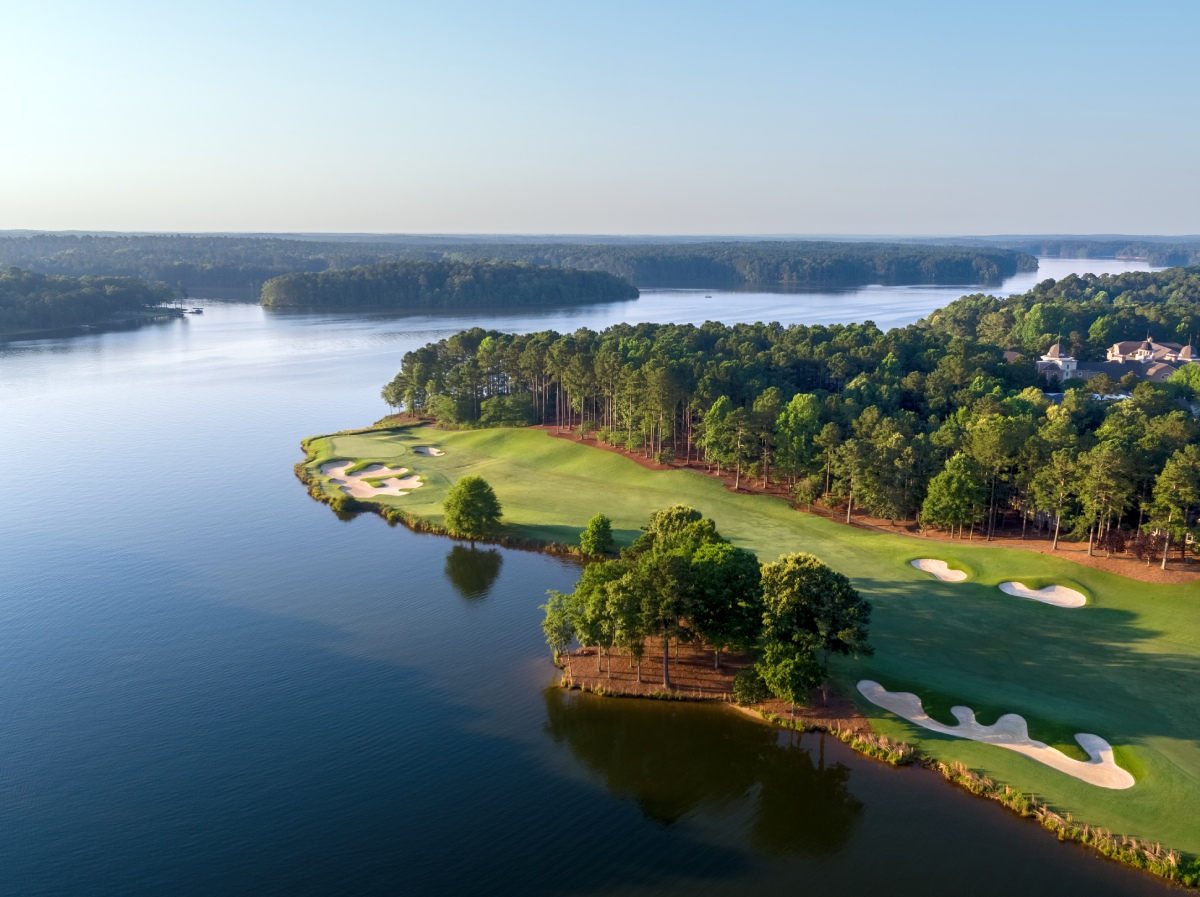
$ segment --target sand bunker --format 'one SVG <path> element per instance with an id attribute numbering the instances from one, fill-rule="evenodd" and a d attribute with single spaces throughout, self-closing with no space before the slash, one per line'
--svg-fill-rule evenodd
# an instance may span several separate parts
<path id="1" fill-rule="evenodd" d="M 1010 595 L 1027 598 L 1059 607 L 1074 608 L 1083 607 L 1086 603 L 1086 597 L 1080 592 L 1063 586 L 1055 585 L 1036 590 L 1030 589 L 1020 582 L 1005 582 L 998 585 L 1000 590 Z"/>
<path id="2" fill-rule="evenodd" d="M 321 465 L 321 473 L 326 476 L 344 492 L 354 498 L 367 499 L 388 495 L 393 496 L 402 496 L 423 485 L 418 475 L 401 476 L 409 472 L 407 468 L 392 468 L 379 464 L 374 464 L 352 473 L 347 473 L 347 469 L 355 462 L 345 461 L 338 461 Z M 374 480 L 379 482 L 379 486 L 373 485 L 366 480 Z"/>
<path id="3" fill-rule="evenodd" d="M 968 577 L 966 572 L 949 568 L 946 562 L 941 560 L 924 558 L 911 561 L 911 565 L 916 568 L 932 575 L 939 580 L 949 582 L 960 582 L 966 580 Z"/>
<path id="4" fill-rule="evenodd" d="M 954 706 L 951 710 L 959 725 L 949 726 L 933 720 L 924 712 L 921 699 L 914 694 L 889 692 L 878 683 L 870 680 L 861 680 L 856 687 L 871 702 L 926 729 L 943 734 L 999 746 L 1014 751 L 1090 784 L 1104 788 L 1118 790 L 1130 788 L 1136 783 L 1133 776 L 1116 765 L 1113 751 L 1108 742 L 1096 735 L 1081 733 L 1075 735 L 1076 740 L 1091 759 L 1087 761 L 1079 761 L 1068 757 L 1060 751 L 1029 737 L 1026 720 L 1018 714 L 1004 714 L 991 726 L 983 726 L 976 721 L 974 711 L 964 706 Z"/>
<path id="5" fill-rule="evenodd" d="M 443 451 L 431 446 L 417 446 L 412 449 L 416 453 L 431 456 L 439 457 L 445 454 Z"/>

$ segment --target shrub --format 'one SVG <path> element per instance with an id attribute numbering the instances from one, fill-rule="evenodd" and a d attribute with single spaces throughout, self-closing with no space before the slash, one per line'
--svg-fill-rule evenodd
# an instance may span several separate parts
<path id="1" fill-rule="evenodd" d="M 580 547 L 584 554 L 594 557 L 600 557 L 611 553 L 614 548 L 610 518 L 602 513 L 597 513 L 589 521 L 580 538 Z"/>
<path id="2" fill-rule="evenodd" d="M 332 510 L 339 513 L 352 513 L 361 510 L 361 505 L 355 498 L 339 491 L 329 499 L 329 504 Z"/>
<path id="3" fill-rule="evenodd" d="M 440 427 L 451 429 L 458 427 L 469 420 L 471 416 L 470 409 L 462 403 L 447 395 L 438 395 L 431 398 L 424 407 L 424 411 L 435 419 Z"/>
<path id="4" fill-rule="evenodd" d="M 818 496 L 818 488 L 814 482 L 810 477 L 801 477 L 792 488 L 792 495 L 797 504 L 802 504 L 811 510 L 811 506 Z"/>
<path id="5" fill-rule="evenodd" d="M 733 682 L 733 696 L 735 701 L 740 704 L 754 704 L 763 702 L 771 697 L 770 690 L 757 667 L 753 665 L 739 671 L 735 676 Z"/>
<path id="6" fill-rule="evenodd" d="M 483 401 L 481 405 L 480 424 L 485 427 L 520 427 L 532 425 L 537 419 L 537 411 L 532 396 L 525 394 L 508 396 L 494 396 Z"/>

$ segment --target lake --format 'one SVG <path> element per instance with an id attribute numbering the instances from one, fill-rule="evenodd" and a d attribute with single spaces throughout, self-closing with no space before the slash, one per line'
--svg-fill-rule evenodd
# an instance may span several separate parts
<path id="1" fill-rule="evenodd" d="M 646 291 L 637 302 L 499 315 L 277 314 L 246 305 L 206 303 L 205 315 L 146 328 L 0 345 L 0 416 L 9 456 L 0 492 L 0 887 L 4 894 L 745 894 L 828 888 L 842 893 L 1007 894 L 1159 894 L 1164 885 L 1070 845 L 919 770 L 896 770 L 854 754 L 836 740 L 778 732 L 720 707 L 606 699 L 559 691 L 537 621 L 547 588 L 569 589 L 578 569 L 563 560 L 510 550 L 472 550 L 440 537 L 414 534 L 369 514 L 344 522 L 309 498 L 292 473 L 301 436 L 368 423 L 386 412 L 378 390 L 396 372 L 402 353 L 469 324 L 508 330 L 597 328 L 619 321 L 771 320 L 812 323 L 874 319 L 882 328 L 910 322 L 969 289 L 874 287 L 833 293 Z M 1125 270 L 1126 262 L 1049 260 L 1038 274 L 1012 279 L 1002 292 L 1075 270 Z"/>

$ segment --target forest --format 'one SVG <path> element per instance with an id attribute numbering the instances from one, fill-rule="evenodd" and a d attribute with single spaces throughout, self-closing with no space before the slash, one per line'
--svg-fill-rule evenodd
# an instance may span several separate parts
<path id="1" fill-rule="evenodd" d="M 420 261 L 404 260 L 318 273 L 287 274 L 270 280 L 263 286 L 261 302 L 266 307 L 325 307 L 410 309 L 556 305 L 637 299 L 638 291 L 631 283 L 604 272 L 538 267 L 523 263 Z"/>
<path id="2" fill-rule="evenodd" d="M 743 284 L 992 284 L 1020 270 L 1034 270 L 1037 260 L 1012 250 L 945 246 L 787 241 L 753 242 L 583 242 L 578 243 L 481 240 L 422 237 L 381 237 L 375 240 L 285 238 L 273 236 L 32 234 L 0 236 L 0 267 L 14 265 L 46 274 L 135 276 L 192 290 L 214 290 L 245 299 L 256 299 L 264 282 L 282 274 L 334 270 L 389 261 L 504 261 L 608 272 L 643 286 L 731 286 Z"/>
<path id="3" fill-rule="evenodd" d="M 1071 258 L 1119 258 L 1146 259 L 1151 266 L 1164 267 L 1200 264 L 1200 239 L 1172 241 L 1131 238 L 1123 239 L 1100 239 L 1047 238 L 1036 240 L 1015 240 L 1003 243 L 1006 248 L 1041 256 Z"/>
<path id="4" fill-rule="evenodd" d="M 922 237 L 919 242 L 934 246 L 949 245 L 973 248 L 1003 248 L 1035 256 L 1054 258 L 1101 259 L 1105 258 L 1144 259 L 1153 267 L 1183 266 L 1200 264 L 1200 236 L 1162 237 L 1158 236 L 1114 235 L 1078 236 L 1068 235 L 1013 235 L 984 237 L 977 236 L 937 237 Z"/>
<path id="5" fill-rule="evenodd" d="M 939 333 L 1024 352 L 1030 357 L 1041 356 L 1059 337 L 1079 360 L 1105 359 L 1105 352 L 1114 342 L 1146 337 L 1186 344 L 1200 333 L 1200 267 L 1170 269 L 1162 272 L 1128 272 L 1117 275 L 1070 275 L 1060 280 L 1045 280 L 1028 292 L 1002 300 L 986 294 L 966 295 L 931 314 L 923 323 Z"/>
<path id="6" fill-rule="evenodd" d="M 1046 395 L 1035 364 L 1021 356 L 1006 361 L 1007 338 L 992 345 L 946 324 L 938 312 L 925 322 L 883 333 L 873 324 L 784 327 L 778 324 L 617 325 L 600 332 L 505 334 L 476 328 L 405 354 L 401 371 L 382 390 L 386 402 L 449 427 L 555 424 L 670 464 L 700 465 L 733 474 L 733 485 L 787 491 L 800 506 L 820 503 L 849 517 L 856 508 L 889 521 L 915 520 L 965 538 L 989 538 L 1000 529 L 1084 539 L 1101 550 L 1166 561 L 1172 546 L 1183 557 L 1194 536 L 1200 507 L 1200 452 L 1194 411 L 1200 365 L 1189 365 L 1166 384 L 1122 382 L 1132 397 L 1121 401 L 1098 401 L 1095 382 L 1072 381 L 1058 401 Z M 1151 310 L 1173 334 L 1197 309 L 1186 301 L 1197 272 L 1122 275 L 1121 286 L 1097 303 L 1101 278 L 1077 278 L 1060 292 L 1045 282 L 1029 294 L 993 302 L 1019 309 L 1054 316 L 1122 314 L 1116 296 L 1135 293 L 1134 308 Z"/>
<path id="7" fill-rule="evenodd" d="M 12 267 L 0 272 L 0 333 L 72 327 L 103 322 L 171 301 L 173 292 L 163 284 L 150 284 L 138 278 L 46 275 Z"/>
<path id="8" fill-rule="evenodd" d="M 1036 259 L 1008 250 L 867 243 L 765 241 L 630 245 L 492 244 L 446 249 L 462 257 L 485 257 L 590 270 L 602 270 L 625 278 L 640 286 L 735 286 L 747 284 L 809 285 L 826 284 L 856 285 L 875 284 L 995 284 L 1021 270 L 1036 270 Z"/>
<path id="9" fill-rule="evenodd" d="M 182 286 L 193 292 L 200 288 L 236 291 L 241 298 L 256 300 L 263 282 L 287 272 L 323 271 L 329 268 L 348 267 L 401 256 L 395 246 L 250 237 L 159 235 L 77 235 L 41 234 L 25 236 L 0 236 L 0 266 L 13 265 L 48 274 L 130 276 Z"/>

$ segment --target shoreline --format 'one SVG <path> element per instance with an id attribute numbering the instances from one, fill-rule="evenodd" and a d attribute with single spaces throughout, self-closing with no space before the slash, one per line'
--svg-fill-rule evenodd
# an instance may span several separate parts
<path id="1" fill-rule="evenodd" d="M 939 773 L 944 779 L 979 796 L 999 802 L 1019 815 L 1036 820 L 1063 840 L 1074 840 L 1110 857 L 1174 883 L 1194 887 L 1200 886 L 1200 857 L 1167 849 L 1139 838 L 1114 835 L 1111 830 L 1077 822 L 1069 812 L 1060 813 L 1048 804 L 1007 786 L 998 786 L 990 779 L 955 760 L 921 756 L 910 745 L 876 734 L 865 719 L 863 727 L 848 731 L 842 725 L 821 725 L 802 714 L 795 719 L 769 710 L 736 707 L 728 698 L 731 686 L 706 695 L 678 678 L 669 692 L 654 684 L 654 666 L 644 664 L 644 682 L 634 691 L 609 678 L 606 671 L 567 676 L 558 686 L 590 691 L 601 696 L 643 697 L 664 700 L 721 701 L 770 724 L 803 731 L 824 731 L 834 734 L 859 752 L 898 766 L 918 763 Z M 404 430 L 428 424 L 421 420 L 391 414 L 371 426 L 305 438 L 300 443 L 307 457 L 294 468 L 313 498 L 327 504 L 338 514 L 375 511 L 392 525 L 400 522 L 414 531 L 450 535 L 445 529 L 411 512 L 382 503 L 330 496 L 327 485 L 308 468 L 320 461 L 322 451 L 312 444 L 315 440 L 387 430 Z M 585 560 L 577 546 L 499 535 L 479 542 Z M 667 466 L 591 440 L 582 440 L 571 433 L 562 433 L 558 438 L 624 455 L 642 467 L 661 471 L 689 469 L 674 465 Z M 596 658 L 585 651 L 570 654 L 570 659 Z M 854 522 L 860 531 L 882 529 Z M 548 431 L 546 435 L 554 437 L 553 427 L 529 427 Z M 1004 548 L 1013 547 L 1001 541 L 989 544 Z M 765 493 L 743 489 L 738 492 L 749 495 Z M 672 663 L 672 680 L 678 676 Z"/>
<path id="2" fill-rule="evenodd" d="M 787 504 L 796 512 L 823 518 L 839 525 L 912 539 L 916 544 L 949 544 L 969 547 L 1015 549 L 1060 559 L 1142 583 L 1184 585 L 1200 582 L 1200 562 L 1196 563 L 1193 570 L 1179 569 L 1181 562 L 1177 561 L 1166 571 L 1161 571 L 1156 563 L 1148 566 L 1133 558 L 1088 556 L 1086 543 L 1066 542 L 1060 538 L 1058 551 L 1048 549 L 1050 540 L 1020 539 L 1005 534 L 988 541 L 955 539 L 928 531 L 915 531 L 906 526 L 892 525 L 856 514 L 849 524 L 843 515 L 819 507 L 797 508 L 783 490 L 763 490 L 742 484 L 736 492 L 732 487 L 733 476 L 713 472 L 691 464 L 664 464 L 630 451 L 592 439 L 581 438 L 571 430 L 558 431 L 553 424 L 516 428 L 545 432 L 548 436 L 622 456 L 651 471 L 684 471 L 720 481 L 731 493 L 774 498 Z M 396 414 L 386 416 L 372 425 L 302 438 L 301 446 L 307 457 L 294 466 L 295 473 L 315 500 L 329 505 L 338 513 L 374 512 L 393 524 L 401 524 L 416 532 L 427 532 L 454 538 L 449 531 L 411 513 L 368 500 L 340 499 L 324 495 L 319 484 L 306 468 L 315 459 L 307 444 L 312 440 L 335 436 L 368 433 L 376 430 L 421 427 L 437 428 L 432 421 Z M 587 560 L 579 548 L 569 544 L 501 535 L 475 540 L 481 543 Z"/>
<path id="3" fill-rule="evenodd" d="M 998 786 L 990 779 L 957 762 L 948 764 L 922 754 L 919 749 L 875 733 L 866 719 L 859 715 L 856 726 L 830 726 L 829 721 L 808 712 L 812 705 L 797 709 L 796 717 L 766 709 L 764 704 L 747 705 L 738 703 L 728 694 L 723 697 L 663 691 L 661 684 L 651 690 L 637 693 L 604 687 L 602 678 L 572 679 L 564 668 L 561 673 L 556 686 L 564 689 L 586 691 L 599 697 L 721 704 L 733 712 L 759 723 L 802 733 L 821 733 L 837 738 L 858 754 L 895 767 L 916 767 L 939 775 L 944 781 L 979 798 L 997 802 L 1020 818 L 1034 821 L 1061 841 L 1072 842 L 1090 849 L 1100 856 L 1187 889 L 1200 888 L 1200 859 L 1129 836 L 1116 834 L 1110 830 L 1076 821 L 1069 812 L 1058 811 L 1032 794 L 1027 795 L 1008 786 Z M 852 703 L 831 689 L 830 697 L 848 703 Z M 587 657 L 583 650 L 569 653 L 574 657 Z"/>
<path id="4" fill-rule="evenodd" d="M 13 331 L 0 331 L 0 343 L 29 340 L 56 338 L 114 331 L 136 329 L 142 326 L 177 319 L 186 319 L 186 314 L 182 309 L 165 308 L 150 310 L 143 314 L 137 314 L 133 317 L 114 319 L 97 322 L 88 322 L 60 327 Z"/>

